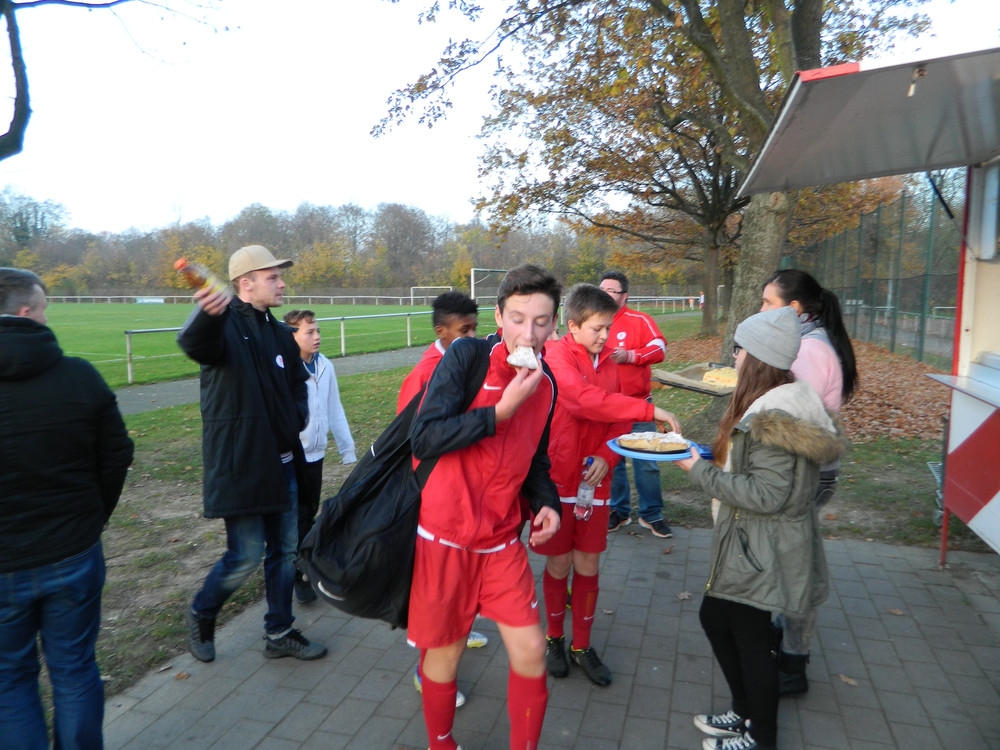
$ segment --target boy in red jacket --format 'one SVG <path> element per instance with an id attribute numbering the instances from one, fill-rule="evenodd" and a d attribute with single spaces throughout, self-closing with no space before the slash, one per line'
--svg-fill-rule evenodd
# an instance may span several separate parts
<path id="1" fill-rule="evenodd" d="M 397 401 L 397 414 L 403 410 L 411 400 L 429 380 L 434 370 L 448 348 L 455 339 L 476 336 L 478 320 L 478 307 L 476 302 L 462 292 L 445 292 L 436 297 L 432 305 L 432 324 L 437 338 L 428 348 L 413 370 L 404 378 Z"/>
<path id="2" fill-rule="evenodd" d="M 547 701 L 545 643 L 526 550 L 518 535 L 522 519 L 520 497 L 526 498 L 534 514 L 529 542 L 533 546 L 548 540 L 559 529 L 560 502 L 549 474 L 548 437 L 556 396 L 555 381 L 538 355 L 554 325 L 562 289 L 550 272 L 527 264 L 510 270 L 499 287 L 495 317 L 503 338 L 454 340 L 434 371 L 411 428 L 411 445 L 416 461 L 438 457 L 422 492 L 408 619 L 408 641 L 423 651 L 421 667 L 423 710 L 431 750 L 454 750 L 458 747 L 452 735 L 457 688 L 456 675 L 468 632 L 477 613 L 495 620 L 509 657 L 508 702 L 511 749 L 537 748 Z M 488 371 L 470 408 L 463 410 L 464 393 L 476 371 L 477 355 L 489 356 Z M 525 366 L 512 366 L 507 358 L 522 346 L 535 354 Z"/>
<path id="3" fill-rule="evenodd" d="M 552 478 L 557 488 L 563 508 L 561 528 L 548 542 L 535 546 L 535 551 L 547 556 L 543 582 L 547 632 L 546 667 L 553 677 L 565 677 L 569 670 L 565 647 L 564 624 L 568 594 L 569 572 L 573 570 L 573 616 L 570 658 L 595 685 L 609 685 L 613 677 L 589 642 L 598 594 L 598 557 L 606 547 L 610 489 L 610 473 L 619 458 L 607 445 L 607 441 L 630 431 L 632 423 L 655 421 L 660 428 L 665 423 L 679 431 L 674 415 L 640 398 L 622 395 L 617 364 L 612 358 L 612 348 L 605 346 L 617 307 L 611 296 L 595 286 L 581 283 L 570 290 L 565 303 L 568 334 L 546 347 L 546 360 L 555 375 L 559 391 L 549 446 Z M 595 489 L 592 516 L 586 520 L 576 519 L 573 510 L 582 476 Z"/>

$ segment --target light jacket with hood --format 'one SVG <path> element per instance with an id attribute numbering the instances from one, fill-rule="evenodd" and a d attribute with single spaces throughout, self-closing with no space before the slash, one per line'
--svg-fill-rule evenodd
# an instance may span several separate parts
<path id="1" fill-rule="evenodd" d="M 788 615 L 801 615 L 820 604 L 828 595 L 827 568 L 813 502 L 821 464 L 837 459 L 844 449 L 843 434 L 809 383 L 798 381 L 769 390 L 752 404 L 732 432 L 726 471 L 706 460 L 696 462 L 689 477 L 721 502 L 713 533 L 711 571 L 705 594 Z"/>
<path id="2" fill-rule="evenodd" d="M 323 459 L 328 443 L 328 434 L 332 433 L 343 464 L 356 463 L 355 445 L 340 398 L 334 366 L 328 358 L 318 352 L 313 357 L 314 372 L 302 364 L 308 376 L 306 383 L 308 399 L 308 421 L 305 427 L 299 434 L 307 462 L 315 462 Z"/>

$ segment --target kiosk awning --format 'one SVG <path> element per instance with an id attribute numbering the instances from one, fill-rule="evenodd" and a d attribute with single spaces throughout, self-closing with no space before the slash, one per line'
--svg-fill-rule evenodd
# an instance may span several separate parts
<path id="1" fill-rule="evenodd" d="M 1000 155 L 1000 48 L 912 62 L 852 63 L 796 73 L 762 150 L 740 190 L 740 195 L 793 189 L 891 175 L 979 164 Z"/>

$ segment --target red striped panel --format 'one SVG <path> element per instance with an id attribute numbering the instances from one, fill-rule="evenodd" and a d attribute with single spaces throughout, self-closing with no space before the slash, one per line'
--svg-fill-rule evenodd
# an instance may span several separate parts
<path id="1" fill-rule="evenodd" d="M 947 455 L 945 463 L 945 503 L 949 510 L 955 513 L 966 524 L 992 499 L 1000 493 L 1000 411 L 994 410 L 964 441 Z"/>

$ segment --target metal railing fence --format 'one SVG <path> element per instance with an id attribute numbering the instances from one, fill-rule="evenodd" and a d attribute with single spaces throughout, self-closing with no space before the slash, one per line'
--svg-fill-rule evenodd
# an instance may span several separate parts
<path id="1" fill-rule="evenodd" d="M 848 331 L 855 340 L 871 342 L 944 370 L 951 368 L 961 240 L 961 219 L 964 207 L 964 170 L 952 170 L 934 176 L 953 216 L 949 217 L 930 185 L 915 192 L 904 192 L 899 199 L 860 216 L 857 227 L 839 233 L 784 258 L 783 266 L 805 269 L 839 297 Z"/>

